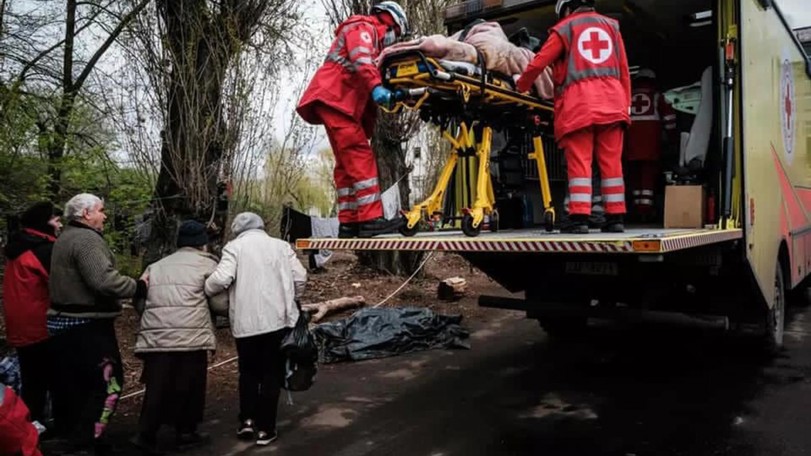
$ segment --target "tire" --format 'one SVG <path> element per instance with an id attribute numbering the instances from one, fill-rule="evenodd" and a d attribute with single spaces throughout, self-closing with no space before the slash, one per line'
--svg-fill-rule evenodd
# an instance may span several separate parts
<path id="1" fill-rule="evenodd" d="M 408 228 L 408 222 L 406 221 L 399 229 L 400 234 L 407 237 L 412 237 L 416 235 L 419 230 L 420 226 L 420 222 L 416 223 L 412 228 Z"/>
<path id="2" fill-rule="evenodd" d="M 811 304 L 811 289 L 807 286 L 803 285 L 794 290 L 787 292 L 787 303 L 788 307 L 809 307 Z"/>
<path id="3" fill-rule="evenodd" d="M 497 210 L 494 210 L 490 215 L 489 228 L 491 232 L 498 232 L 499 230 L 499 215 Z"/>
<path id="4" fill-rule="evenodd" d="M 554 226 L 555 222 L 554 213 L 550 211 L 548 211 L 544 213 L 544 227 L 546 231 L 547 232 L 551 232 L 554 230 Z"/>
<path id="5" fill-rule="evenodd" d="M 473 216 L 470 214 L 465 214 L 463 217 L 461 227 L 464 234 L 469 237 L 475 237 L 479 235 L 481 231 L 482 224 L 480 223 L 477 227 L 473 227 Z"/>
<path id="6" fill-rule="evenodd" d="M 778 263 L 776 269 L 774 285 L 774 297 L 772 307 L 766 310 L 764 345 L 768 352 L 775 353 L 782 348 L 784 338 L 787 294 L 782 266 Z"/>

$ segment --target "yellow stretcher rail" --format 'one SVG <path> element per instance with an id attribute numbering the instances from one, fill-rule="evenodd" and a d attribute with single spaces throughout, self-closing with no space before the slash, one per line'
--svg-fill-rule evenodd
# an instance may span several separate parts
<path id="1" fill-rule="evenodd" d="M 515 91 L 511 80 L 483 71 L 472 65 L 428 58 L 416 51 L 389 57 L 382 65 L 385 84 L 391 89 L 398 89 L 407 96 L 399 100 L 389 112 L 398 112 L 403 109 L 421 112 L 421 118 L 431 120 L 443 129 L 443 136 L 452 146 L 451 154 L 444 166 L 433 192 L 423 201 L 403 213 L 407 223 L 401 229 L 402 235 L 413 236 L 419 231 L 420 222 L 442 218 L 447 188 L 456 170 L 468 160 L 476 160 L 478 168 L 472 206 L 462 209 L 461 226 L 465 235 L 473 237 L 480 233 L 486 215 L 490 218 L 490 230 L 498 230 L 498 216 L 495 206 L 495 198 L 490 173 L 490 161 L 493 129 L 518 126 L 532 131 L 533 151 L 527 157 L 536 161 L 544 210 L 544 224 L 547 231 L 553 231 L 555 217 L 541 136 L 541 127 L 549 124 L 553 108 L 550 104 L 538 98 Z"/>

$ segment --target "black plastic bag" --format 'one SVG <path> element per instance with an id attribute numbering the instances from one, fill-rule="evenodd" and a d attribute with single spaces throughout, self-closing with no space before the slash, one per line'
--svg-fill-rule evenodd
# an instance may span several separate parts
<path id="1" fill-rule="evenodd" d="M 283 339 L 281 345 L 281 351 L 285 358 L 285 376 L 283 384 L 283 388 L 290 391 L 306 391 L 313 385 L 317 371 L 318 349 L 312 334 L 308 329 L 309 319 L 309 313 L 300 310 L 300 314 L 295 326 Z"/>
<path id="2" fill-rule="evenodd" d="M 441 348 L 470 348 L 467 338 L 470 336 L 468 330 L 460 325 L 462 319 L 460 315 L 445 316 L 437 314 L 426 308 L 371 308 L 361 310 L 344 320 L 320 324 L 312 330 L 318 345 L 322 363 L 380 358 L 418 351 Z"/>

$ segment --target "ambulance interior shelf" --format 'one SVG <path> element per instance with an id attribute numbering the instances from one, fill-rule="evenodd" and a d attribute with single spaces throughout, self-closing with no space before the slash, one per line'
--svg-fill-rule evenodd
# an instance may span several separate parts
<path id="1" fill-rule="evenodd" d="M 443 131 L 443 138 L 449 141 L 453 149 L 440 175 L 437 185 L 429 197 L 403 214 L 407 222 L 401 230 L 402 235 L 412 236 L 418 232 L 422 223 L 460 219 L 462 231 L 468 236 L 477 236 L 481 231 L 485 217 L 489 217 L 490 230 L 498 230 L 498 214 L 495 209 L 495 198 L 490 172 L 491 150 L 493 131 L 522 128 L 532 134 L 533 152 L 528 156 L 536 162 L 544 211 L 544 224 L 547 231 L 554 230 L 555 216 L 540 132 L 552 126 L 552 105 L 539 98 L 516 91 L 512 78 L 486 70 L 481 54 L 478 59 L 481 65 L 430 58 L 415 50 L 386 57 L 381 66 L 384 82 L 390 89 L 402 91 L 407 96 L 398 100 L 392 112 L 404 109 L 418 111 L 421 119 L 438 125 Z M 475 183 L 467 182 L 466 192 L 472 195 L 473 206 L 462 208 L 461 215 L 445 213 L 445 202 L 448 186 L 458 166 L 466 169 L 467 161 L 475 159 L 477 169 Z"/>

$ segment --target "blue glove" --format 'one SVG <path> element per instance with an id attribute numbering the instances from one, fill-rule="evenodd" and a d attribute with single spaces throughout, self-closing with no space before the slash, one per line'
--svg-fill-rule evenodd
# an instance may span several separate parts
<path id="1" fill-rule="evenodd" d="M 375 103 L 384 108 L 391 109 L 395 99 L 394 93 L 380 84 L 373 89 L 372 93 L 372 97 Z"/>

